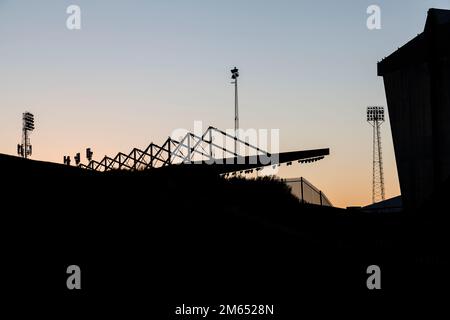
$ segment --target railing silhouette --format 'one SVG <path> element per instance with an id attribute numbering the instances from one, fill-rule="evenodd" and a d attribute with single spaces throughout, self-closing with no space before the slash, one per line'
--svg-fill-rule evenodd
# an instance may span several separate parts
<path id="1" fill-rule="evenodd" d="M 332 204 L 323 192 L 315 187 L 308 181 L 305 178 L 301 177 L 302 178 L 282 179 L 286 184 L 291 187 L 292 192 L 301 202 L 306 203 L 314 204 L 324 206 L 332 206 Z"/>

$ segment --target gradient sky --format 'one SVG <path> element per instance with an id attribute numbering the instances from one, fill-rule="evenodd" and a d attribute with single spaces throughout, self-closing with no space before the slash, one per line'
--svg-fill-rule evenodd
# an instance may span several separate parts
<path id="1" fill-rule="evenodd" d="M 37 130 L 32 135 L 33 159 L 61 162 L 64 154 L 72 155 L 92 146 L 96 159 L 122 151 L 127 153 L 134 147 L 146 147 L 152 140 L 159 145 L 176 128 L 192 129 L 195 119 L 222 129 L 233 128 L 234 99 L 229 70 L 233 66 L 240 68 L 240 123 L 243 128 L 280 128 L 280 151 L 330 147 L 331 155 L 319 163 L 283 168 L 279 174 L 283 177 L 305 177 L 326 193 L 336 206 L 365 205 L 371 202 L 372 130 L 365 120 L 366 105 L 386 105 L 383 82 L 376 74 L 376 63 L 423 30 L 428 7 L 450 8 L 450 1 L 398 0 L 367 1 L 363 0 L 257 1 L 137 1 L 63 0 L 43 1 L 0 0 L 0 153 L 14 154 L 21 135 L 21 113 L 26 110 L 35 113 Z M 385 163 L 386 196 L 391 197 L 400 194 L 389 122 L 383 124 L 383 152 Z M 80 5 L 82 12 L 82 30 L 72 32 L 66 28 L 66 8 L 72 4 Z M 372 4 L 379 4 L 382 15 L 382 30 L 369 31 L 366 26 L 366 8 Z"/>

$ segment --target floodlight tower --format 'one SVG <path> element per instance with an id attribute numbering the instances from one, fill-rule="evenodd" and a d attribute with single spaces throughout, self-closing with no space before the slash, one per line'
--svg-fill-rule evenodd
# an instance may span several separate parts
<path id="1" fill-rule="evenodd" d="M 235 66 L 234 69 L 231 70 L 232 76 L 231 78 L 235 81 L 231 82 L 231 83 L 235 85 L 235 137 L 236 139 L 238 136 L 239 123 L 238 108 L 238 83 L 237 78 L 239 77 L 239 73 L 237 68 Z M 237 140 L 235 139 L 235 152 L 237 155 Z"/>
<path id="2" fill-rule="evenodd" d="M 382 152 L 381 143 L 380 128 L 382 124 L 385 120 L 384 111 L 384 107 L 380 106 L 372 106 L 367 108 L 367 121 L 372 125 L 373 129 L 373 169 L 372 192 L 372 202 L 374 203 L 385 200 L 385 195 L 384 178 L 383 167 Z"/>
<path id="3" fill-rule="evenodd" d="M 23 122 L 22 135 L 22 143 L 17 146 L 18 155 L 26 159 L 27 157 L 32 155 L 32 146 L 30 142 L 30 133 L 35 129 L 34 122 L 34 115 L 29 112 L 24 112 L 22 118 Z"/>

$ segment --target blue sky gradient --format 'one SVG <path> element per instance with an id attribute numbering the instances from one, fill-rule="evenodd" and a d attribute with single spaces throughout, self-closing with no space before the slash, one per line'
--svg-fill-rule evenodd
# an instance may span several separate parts
<path id="1" fill-rule="evenodd" d="M 240 123 L 243 128 L 280 128 L 281 151 L 327 147 L 331 148 L 331 156 L 316 164 L 303 167 L 295 166 L 281 169 L 282 177 L 304 176 L 325 192 L 333 203 L 339 206 L 368 204 L 371 198 L 371 128 L 364 120 L 367 105 L 386 105 L 382 79 L 376 75 L 376 63 L 422 31 L 428 7 L 450 8 L 450 1 L 412 0 L 382 1 L 347 0 L 339 1 L 168 1 L 43 1 L 0 0 L 0 153 L 15 154 L 20 137 L 22 111 L 29 110 L 36 115 L 36 131 L 32 137 L 35 159 L 61 162 L 64 154 L 72 155 L 88 146 L 93 148 L 97 159 L 106 154 L 113 155 L 119 151 L 128 152 L 133 147 L 144 147 L 152 141 L 160 144 L 176 128 L 192 129 L 195 119 L 222 129 L 233 128 L 234 105 L 229 69 L 234 66 L 240 67 Z M 383 125 L 383 140 L 387 196 L 400 194 L 389 124 Z M 72 4 L 81 6 L 82 29 L 70 31 L 66 27 L 66 8 Z M 366 26 L 366 8 L 374 3 L 381 7 L 382 29 L 370 31 Z"/>

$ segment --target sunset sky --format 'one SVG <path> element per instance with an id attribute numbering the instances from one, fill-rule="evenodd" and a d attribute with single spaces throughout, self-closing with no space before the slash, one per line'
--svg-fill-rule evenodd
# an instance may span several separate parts
<path id="1" fill-rule="evenodd" d="M 450 1 L 399 0 L 289 1 L 103 1 L 99 0 L 43 1 L 0 0 L 0 153 L 15 155 L 21 136 L 21 115 L 25 110 L 35 113 L 37 130 L 32 134 L 33 159 L 62 162 L 63 156 L 83 152 L 86 147 L 92 147 L 96 159 L 122 151 L 127 154 L 133 147 L 145 148 L 151 141 L 162 143 L 175 128 L 192 129 L 196 120 L 225 130 L 234 126 L 234 90 L 230 82 L 230 69 L 236 65 L 240 70 L 239 86 L 240 122 L 242 128 L 280 129 L 280 151 L 289 151 L 330 147 L 331 155 L 320 162 L 302 166 L 296 165 L 280 170 L 281 177 L 305 177 L 325 193 L 335 206 L 369 205 L 371 198 L 372 158 L 372 131 L 365 119 L 366 107 L 370 105 L 386 105 L 383 82 L 376 72 L 376 63 L 423 31 L 428 7 L 450 8 Z M 387 198 L 400 194 L 389 122 L 383 125 L 383 149 Z M 67 30 L 66 25 L 66 9 L 71 3 L 81 7 L 81 30 Z M 367 7 L 373 4 L 381 6 L 381 30 L 370 30 L 366 27 Z"/>

